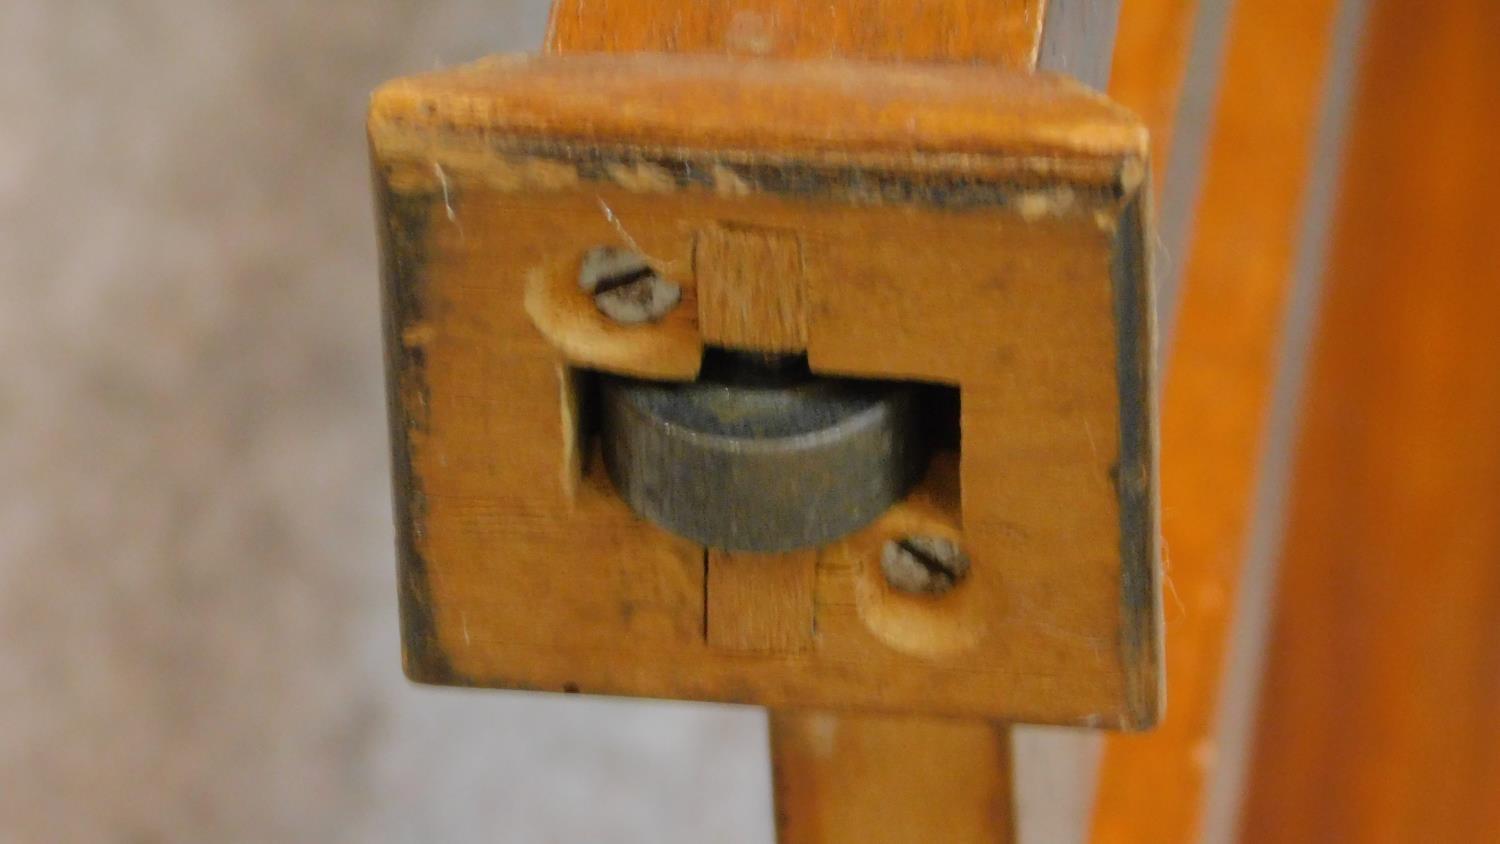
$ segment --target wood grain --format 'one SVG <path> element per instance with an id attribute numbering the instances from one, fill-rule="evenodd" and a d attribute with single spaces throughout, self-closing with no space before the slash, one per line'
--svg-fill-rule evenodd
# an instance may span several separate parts
<path id="1" fill-rule="evenodd" d="M 771 723 L 779 844 L 908 844 L 915 841 L 948 842 L 967 844 L 1009 844 L 1014 834 L 1009 728 L 978 722 L 871 716 L 773 712 Z"/>
<path id="2" fill-rule="evenodd" d="M 796 233 L 734 226 L 714 226 L 699 232 L 694 251 L 694 271 L 697 282 L 699 327 L 705 343 L 730 348 L 782 353 L 805 351 L 808 343 L 807 320 L 807 290 L 800 243 Z"/>
<path id="3" fill-rule="evenodd" d="M 735 60 L 701 56 L 569 56 L 499 60 L 386 85 L 372 103 L 370 131 L 384 203 L 397 468 L 403 475 L 404 602 L 410 675 L 432 682 L 583 691 L 1125 727 L 1149 726 L 1159 707 L 1150 304 L 1143 251 L 1144 133 L 1132 116 L 1092 92 L 1061 80 L 982 68 Z M 923 489 L 866 530 L 824 550 L 818 562 L 814 645 L 792 657 L 724 652 L 705 643 L 702 551 L 632 517 L 580 446 L 575 408 L 588 406 L 576 368 L 620 371 L 619 341 L 681 351 L 632 366 L 663 367 L 660 377 L 691 377 L 691 351 L 702 346 L 693 255 L 701 231 L 727 226 L 798 233 L 806 284 L 807 354 L 819 373 L 932 381 L 960 387 L 964 446 L 955 471 L 933 469 Z M 683 306 L 661 323 L 629 330 L 601 323 L 575 282 L 581 254 L 598 244 L 632 247 L 683 288 Z M 892 595 L 878 572 L 879 548 L 895 531 L 957 534 L 975 562 L 964 586 L 937 600 Z"/>
<path id="4" fill-rule="evenodd" d="M 944 0 L 844 0 L 812 4 L 798 0 L 559 0 L 554 3 L 547 39 L 548 51 L 560 53 L 589 52 L 639 53 L 644 52 L 697 53 L 799 59 L 853 58 L 879 60 L 972 62 L 1028 69 L 1035 63 L 1044 21 L 1045 0 Z"/>
<path id="5" fill-rule="evenodd" d="M 709 647 L 731 651 L 771 654 L 791 654 L 811 647 L 814 633 L 818 552 L 813 550 L 776 554 L 759 554 L 707 549 L 706 613 L 705 624 Z"/>
<path id="6" fill-rule="evenodd" d="M 1500 338 L 1493 321 L 1500 308 L 1500 265 L 1494 207 L 1500 180 L 1493 158 L 1500 129 L 1500 61 L 1491 39 L 1500 29 L 1500 6 L 1479 0 L 1429 4 L 1405 0 L 1375 0 L 1370 19 L 1299 446 L 1243 832 L 1244 840 L 1290 842 L 1359 841 L 1479 842 L 1500 840 L 1500 418 Z"/>
<path id="7" fill-rule="evenodd" d="M 1168 595 L 1166 671 L 1171 712 L 1154 734 L 1108 737 L 1092 828 L 1097 842 L 1189 842 L 1195 840 L 1205 784 L 1213 771 L 1215 718 L 1227 647 L 1226 634 L 1239 574 L 1268 409 L 1278 336 L 1284 313 L 1314 132 L 1318 125 L 1329 35 L 1337 5 L 1333 0 L 1266 0 L 1236 5 L 1230 25 L 1230 42 L 1193 243 L 1187 258 L 1177 331 L 1164 388 L 1162 476 Z"/>

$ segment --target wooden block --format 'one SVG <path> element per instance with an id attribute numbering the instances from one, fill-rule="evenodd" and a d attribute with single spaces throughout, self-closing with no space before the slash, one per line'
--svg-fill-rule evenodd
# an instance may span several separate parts
<path id="1" fill-rule="evenodd" d="M 732 348 L 770 352 L 801 352 L 807 348 L 806 285 L 799 242 L 795 233 L 742 227 L 712 226 L 698 233 L 695 245 L 694 268 L 698 294 L 699 328 L 704 343 Z"/>
<path id="2" fill-rule="evenodd" d="M 733 651 L 773 654 L 795 653 L 809 648 L 813 637 L 817 551 L 809 550 L 780 554 L 754 554 L 711 549 L 707 552 L 706 635 L 710 647 Z"/>
<path id="3" fill-rule="evenodd" d="M 793 708 L 843 708 L 1097 726 L 1146 727 L 1158 715 L 1158 612 L 1151 312 L 1145 262 L 1145 133 L 1133 117 L 1093 92 L 1056 78 L 975 67 L 661 56 L 507 57 L 389 84 L 374 96 L 369 126 L 382 212 L 405 653 L 409 676 L 426 682 L 732 701 Z M 691 379 L 705 342 L 703 291 L 693 267 L 704 232 L 784 232 L 799 245 L 801 276 L 758 276 L 756 303 L 804 302 L 806 352 L 816 373 L 953 384 L 961 394 L 961 451 L 936 460 L 920 488 L 863 531 L 818 550 L 812 594 L 814 637 L 793 651 L 764 619 L 720 640 L 767 649 L 730 649 L 710 642 L 716 600 L 699 548 L 633 516 L 580 440 L 588 370 Z M 600 245 L 631 248 L 682 289 L 681 305 L 655 324 L 611 325 L 576 283 L 582 255 Z M 937 598 L 895 592 L 878 571 L 881 547 L 910 532 L 958 538 L 974 563 L 963 585 Z M 721 321 L 711 337 L 753 336 L 755 322 Z"/>

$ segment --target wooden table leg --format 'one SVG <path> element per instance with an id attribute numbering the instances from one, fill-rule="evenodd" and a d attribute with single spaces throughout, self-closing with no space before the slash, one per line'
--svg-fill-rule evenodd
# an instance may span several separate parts
<path id="1" fill-rule="evenodd" d="M 1010 727 L 982 722 L 897 716 L 772 711 L 770 723 L 777 824 L 780 844 L 906 844 L 919 841 L 1006 844 L 1014 840 L 1014 819 Z"/>

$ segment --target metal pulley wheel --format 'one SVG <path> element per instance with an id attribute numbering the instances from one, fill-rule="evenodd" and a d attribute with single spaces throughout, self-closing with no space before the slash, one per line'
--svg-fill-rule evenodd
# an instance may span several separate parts
<path id="1" fill-rule="evenodd" d="M 610 476 L 623 498 L 638 514 L 675 533 L 711 547 L 737 551 L 776 552 L 827 544 L 868 524 L 909 490 L 922 468 L 924 454 L 918 428 L 914 387 L 886 382 L 822 378 L 811 375 L 803 358 L 720 352 L 706 356 L 701 378 L 691 383 L 653 382 L 605 375 L 602 385 L 604 455 Z"/>

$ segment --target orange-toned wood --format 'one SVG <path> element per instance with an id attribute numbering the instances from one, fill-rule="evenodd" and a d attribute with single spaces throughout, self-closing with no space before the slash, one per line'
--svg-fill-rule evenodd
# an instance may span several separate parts
<path id="1" fill-rule="evenodd" d="M 819 59 L 835 56 L 884 60 L 978 62 L 1027 69 L 1035 63 L 1043 28 L 1046 0 L 840 0 L 836 2 L 803 2 L 799 0 L 556 0 L 546 43 L 552 52 L 699 52 L 729 55 Z"/>
<path id="2" fill-rule="evenodd" d="M 937 742 L 891 740 L 876 723 L 862 716 L 774 712 L 771 727 L 777 762 L 777 789 L 783 841 L 860 841 L 903 840 L 1003 841 L 1011 839 L 1008 733 L 984 724 L 908 722 L 914 734 L 938 738 Z M 1043 32 L 1044 0 L 983 4 L 875 0 L 822 4 L 787 3 L 782 0 L 750 2 L 559 0 L 554 9 L 548 46 L 554 50 L 662 50 L 815 57 L 830 55 L 881 59 L 983 61 L 1023 68 L 1034 66 Z M 744 345 L 771 349 L 794 348 L 807 329 L 781 307 L 748 307 L 726 310 L 706 288 L 700 300 L 705 336 L 744 338 Z M 803 745 L 808 735 L 823 735 L 837 730 L 845 744 L 865 751 L 827 759 Z M 902 781 L 896 771 L 913 767 L 938 770 L 937 780 Z M 729 332 L 718 331 L 713 318 L 721 312 L 745 328 Z M 1067 53 L 1066 36 L 1051 38 L 1054 53 Z M 951 781 L 977 785 L 977 792 L 945 785 Z M 785 261 L 747 261 L 749 267 Z M 1006 781 L 995 782 L 996 771 L 1005 771 Z"/>
<path id="3" fill-rule="evenodd" d="M 578 2 L 560 4 L 548 45 L 556 51 L 640 49 L 723 52 L 815 57 L 832 54 L 854 57 L 978 60 L 1029 68 L 1035 61 L 1038 41 L 1044 37 L 1043 4 L 1031 0 L 997 4 L 881 2 L 832 4 L 738 3 L 734 8 L 750 14 L 724 14 L 730 3 L 684 3 L 670 1 L 654 3 Z M 840 627 L 837 621 L 848 599 L 839 595 L 851 573 L 856 576 L 853 606 L 863 626 L 887 646 L 939 664 L 951 662 L 954 655 L 977 646 L 986 632 L 962 620 L 987 614 L 1023 631 L 1007 633 L 1018 653 L 1029 649 L 1027 628 L 1047 629 L 1041 652 L 1060 658 L 1063 651 L 1082 646 L 1092 654 L 1082 661 L 1105 659 L 1110 638 L 1082 632 L 1077 623 L 1101 611 L 1106 617 L 1119 610 L 1119 601 L 1127 596 L 1117 593 L 1114 605 L 1078 606 L 1061 625 L 1042 620 L 1049 599 L 1065 590 L 1032 590 L 1012 595 L 1013 606 L 1025 611 L 997 614 L 974 598 L 975 589 L 958 590 L 951 601 L 932 603 L 893 594 L 871 575 L 868 565 L 884 534 L 899 529 L 958 534 L 958 487 L 952 467 L 940 467 L 924 490 L 890 514 L 872 531 L 849 542 L 855 551 L 837 547 L 818 564 L 818 639 L 838 640 Z M 840 763 L 831 768 L 808 762 L 801 782 L 810 783 L 823 774 L 839 770 L 893 786 L 885 790 L 890 800 L 905 804 L 878 808 L 867 798 L 831 798 L 848 791 L 825 790 L 821 805 L 800 804 L 806 824 L 787 828 L 787 836 L 845 816 L 844 809 L 861 809 L 839 826 L 851 833 L 873 829 L 871 821 L 896 821 L 866 835 L 832 840 L 914 840 L 901 823 L 913 822 L 917 835 L 933 840 L 1008 840 L 1010 827 L 1008 749 L 1004 731 L 975 723 L 918 722 L 903 727 L 899 735 L 891 735 L 878 720 L 852 717 L 844 720 L 844 748 L 856 748 L 855 757 L 898 759 L 903 770 L 941 773 L 958 777 L 958 784 L 938 788 L 899 782 Z M 641 359 L 660 361 L 647 364 L 658 377 L 691 377 L 692 331 L 685 320 L 670 318 L 653 340 L 629 339 L 589 324 L 584 309 L 561 301 L 559 285 L 548 278 L 534 278 L 528 284 L 527 311 L 533 322 L 568 359 L 638 373 Z M 805 329 L 815 365 L 833 371 L 912 375 L 947 371 L 937 357 L 905 361 L 899 349 L 886 349 L 873 360 L 865 350 L 852 354 L 832 350 L 848 344 L 860 321 L 841 299 L 818 300 L 817 273 L 809 273 L 808 309 L 828 308 L 833 314 L 824 327 L 847 321 L 848 336 L 819 348 L 817 324 L 808 324 Z M 1155 646 L 1149 618 L 1135 618 L 1113 638 L 1140 662 L 1125 673 L 1135 679 L 1122 687 L 1137 725 L 1150 720 L 1155 709 Z M 879 170 L 882 166 L 922 164 L 924 133 L 933 126 L 929 121 L 908 120 L 901 131 L 877 130 L 890 134 L 888 141 L 878 141 L 858 163 Z M 580 445 L 571 433 L 577 406 L 576 380 L 565 372 L 561 382 L 565 454 L 561 462 L 562 490 L 579 502 L 591 495 L 588 475 L 579 482 Z M 819 144 L 832 146 L 845 161 L 841 136 L 852 121 L 855 125 L 885 114 L 882 110 L 853 115 L 835 110 L 826 114 L 824 123 L 804 119 L 804 133 L 784 137 L 786 147 L 799 150 L 812 137 L 815 153 Z M 1082 209 L 1074 207 L 1082 196 L 1071 186 L 1065 191 L 1022 191 L 1014 210 L 1029 227 Z M 860 227 L 837 235 L 883 245 L 880 255 L 840 268 L 868 273 L 873 264 L 875 284 L 883 281 L 880 270 L 888 266 L 899 272 L 904 265 L 893 257 L 900 244 L 880 229 L 861 222 Z M 447 218 L 457 228 L 463 208 L 473 201 L 466 195 L 475 189 L 447 163 L 432 161 Z M 681 633 L 681 623 L 659 598 L 684 585 L 692 586 L 687 574 L 669 590 L 645 590 L 658 600 L 630 604 L 632 622 L 640 611 L 667 640 Z M 983 440 L 1000 431 L 1014 432 L 1018 419 L 1008 419 L 989 429 L 984 420 L 1002 408 L 966 393 L 964 425 L 969 438 Z M 639 222 L 627 229 L 626 217 L 650 222 L 651 212 L 631 214 L 629 203 L 597 196 L 601 211 L 627 245 L 641 238 Z M 637 166 L 609 173 L 612 183 L 629 191 L 662 191 L 661 171 Z M 1105 218 L 1094 212 L 1095 224 L 1125 238 L 1140 237 L 1140 204 L 1128 203 L 1129 209 L 1114 225 L 1104 225 Z M 689 282 L 683 304 L 702 313 L 719 314 L 723 306 L 713 300 L 699 278 Z M 1049 178 L 1059 177 L 1076 185 L 1095 179 L 1091 164 L 1081 169 L 1056 156 L 1049 164 Z M 1133 605 L 1149 613 L 1155 598 L 1150 572 L 1135 571 L 1128 576 L 1142 592 L 1128 597 Z M 1128 460 L 1117 480 L 1149 500 L 1151 478 Z M 504 167 L 497 180 L 512 187 L 516 178 L 547 182 L 560 175 L 547 167 L 531 168 L 529 164 L 520 175 Z M 773 729 L 783 750 L 802 732 L 792 723 L 801 717 L 778 713 Z M 724 197 L 744 194 L 747 186 L 735 178 L 731 167 L 728 173 L 714 173 L 713 190 Z M 1107 438 L 1101 443 L 1094 423 L 1085 423 L 1081 428 L 1094 460 L 1116 447 Z M 1064 560 L 1078 551 L 1077 540 L 1087 541 L 1087 533 L 1071 530 L 1071 549 L 1039 550 L 1038 559 Z M 1001 495 L 994 512 L 1030 520 L 1024 501 Z M 913 338 L 929 344 L 954 340 L 952 327 L 933 320 L 931 340 L 920 329 Z M 758 326 L 734 326 L 732 320 L 701 335 L 749 336 L 754 342 Z M 648 253 L 659 270 L 670 270 L 679 259 L 676 248 Z M 1104 180 L 1119 178 L 1132 185 L 1138 184 L 1144 157 Z M 1029 354 L 1046 360 L 1049 368 L 1077 369 L 1044 348 L 1030 348 Z M 1139 345 L 1130 354 L 1139 357 L 1131 366 L 1142 368 L 1128 376 L 1139 380 L 1138 389 L 1146 389 L 1146 356 Z M 966 124 L 951 137 L 936 140 L 935 148 L 952 152 L 971 131 Z M 913 306 L 896 290 L 896 298 L 876 305 L 907 316 L 913 314 Z M 669 106 L 700 118 L 707 100 L 696 97 Z M 968 531 L 982 527 L 986 517 L 966 504 L 963 515 Z M 1071 459 L 1055 453 L 1035 466 L 1047 474 Z M 1062 498 L 1032 491 L 1032 504 L 1055 508 Z M 969 467 L 974 454 L 965 454 L 965 489 L 989 486 L 976 480 Z M 1025 563 L 1014 570 L 1020 584 L 1038 575 L 1039 569 Z M 1094 708 L 1081 721 L 1104 726 L 1112 717 Z M 1056 699 L 1077 698 L 1077 690 L 1066 689 L 1053 677 Z M 795 343 L 797 329 L 774 333 L 777 343 Z M 973 260 L 955 254 L 948 263 L 955 268 L 976 266 Z M 1008 383 L 1007 388 L 1037 389 L 1044 381 L 1023 378 L 1024 384 Z M 942 98 L 949 86 L 928 87 L 921 96 Z M 980 303 L 969 313 L 994 317 L 994 308 Z M 398 178 L 422 182 L 420 165 Z M 1007 82 L 992 77 L 985 82 L 991 96 L 998 81 L 1002 92 Z M 713 610 L 713 572 L 710 566 L 708 609 Z M 1045 35 L 1056 50 L 1067 35 Z M 1063 421 L 1061 427 L 1071 439 L 1080 429 Z M 1034 125 L 1039 114 L 1022 115 L 1022 125 Z M 421 328 L 401 334 L 426 338 L 430 333 Z M 1110 368 L 1091 365 L 1082 368 L 1104 375 Z M 1068 589 L 1078 589 L 1087 582 L 1068 578 Z M 1006 457 L 998 465 L 1027 470 Z M 1063 657 L 1060 664 L 1079 665 L 1078 657 Z M 754 105 L 743 113 L 765 120 Z M 874 136 L 854 139 L 856 151 Z M 1131 344 L 1150 342 L 1144 330 Z M 817 107 L 804 111 L 802 118 L 819 115 Z M 851 697 L 833 698 L 839 706 L 850 704 Z M 1056 441 L 1035 444 L 1056 451 Z M 1064 251 L 1075 248 L 1055 244 L 1046 248 Z M 954 302 L 962 301 L 961 291 L 950 291 Z M 472 640 L 469 629 L 463 628 L 466 647 Z M 1145 418 L 1142 431 L 1149 437 L 1150 421 Z M 864 202 L 869 199 L 853 195 L 841 198 Z M 1155 550 L 1144 551 L 1148 567 Z M 707 143 L 713 140 L 703 133 L 696 140 Z M 1017 303 L 1026 297 L 1021 291 L 1014 291 Z M 427 359 L 428 348 L 413 350 Z M 897 333 L 913 330 L 903 322 Z M 961 322 L 955 324 L 961 336 L 966 326 Z M 1013 359 L 1001 365 L 1016 370 Z M 1074 514 L 1079 520 L 1090 520 L 1088 514 Z M 1130 307 L 1150 306 L 1142 299 Z M 494 183 L 483 180 L 485 189 L 494 189 Z M 984 235 L 993 236 L 994 227 L 987 227 Z M 1039 151 L 1014 150 L 1027 156 Z M 778 305 L 787 298 L 777 292 Z M 707 621 L 712 634 L 713 612 Z M 934 237 L 937 248 L 945 238 Z M 874 83 L 869 90 L 885 90 Z M 598 130 L 590 123 L 586 133 Z M 796 326 L 795 319 L 781 322 Z M 924 132 L 911 134 L 920 125 Z M 1047 374 L 1047 383 L 1058 380 Z M 733 109 L 745 103 L 729 103 Z"/>
<path id="4" fill-rule="evenodd" d="M 891 717 L 773 712 L 771 718 L 772 753 L 780 844 L 910 844 L 914 842 L 952 842 L 956 844 L 1007 844 L 1014 839 L 1009 729 L 980 722 Z"/>
<path id="5" fill-rule="evenodd" d="M 1177 331 L 1164 385 L 1162 477 L 1167 593 L 1167 671 L 1169 715 L 1152 735 L 1107 738 L 1092 834 L 1098 842 L 1186 842 L 1195 840 L 1205 783 L 1213 768 L 1215 716 L 1227 649 L 1226 641 L 1267 418 L 1268 403 L 1315 130 L 1318 126 L 1329 37 L 1337 5 L 1333 0 L 1264 0 L 1236 4 L 1230 26 L 1230 44 L 1192 247 L 1187 258 Z"/>
<path id="6" fill-rule="evenodd" d="M 1500 59 L 1492 40 L 1500 28 L 1500 6 L 1486 0 L 1423 3 L 1418 0 L 1375 0 L 1371 12 L 1298 454 L 1242 840 L 1289 842 L 1365 841 L 1500 842 L 1500 496 L 1500 262 L 1494 206 L 1500 183 L 1494 155 L 1500 131 Z"/>
<path id="7" fill-rule="evenodd" d="M 1134 119 L 1098 95 L 1060 80 L 984 68 L 582 55 L 497 60 L 389 84 L 373 100 L 370 133 L 385 197 L 399 469 L 406 469 L 408 659 L 411 676 L 430 681 L 1071 723 L 1105 727 L 1145 727 L 1157 716 L 1155 544 L 1151 459 L 1149 308 L 1141 255 L 1145 137 Z M 963 447 L 958 472 L 931 472 L 927 488 L 860 533 L 821 551 L 816 590 L 817 638 L 795 657 L 726 652 L 705 642 L 702 551 L 630 515 L 573 434 L 579 384 L 569 366 L 690 378 L 701 343 L 693 254 L 700 232 L 726 225 L 797 233 L 802 245 L 808 356 L 816 372 L 954 383 L 962 390 Z M 682 306 L 663 323 L 626 328 L 609 323 L 576 284 L 580 256 L 598 244 L 636 249 L 683 289 Z M 956 533 L 975 563 L 963 587 L 937 599 L 893 595 L 878 571 L 879 546 L 896 531 Z"/>
<path id="8" fill-rule="evenodd" d="M 795 232 L 749 228 L 741 226 L 716 226 L 698 233 L 694 254 L 694 270 L 697 281 L 699 326 L 704 342 L 718 346 L 769 352 L 804 352 L 808 344 L 806 309 L 807 294 L 800 239 Z"/>
<path id="9" fill-rule="evenodd" d="M 805 650 L 812 645 L 815 619 L 814 608 L 818 555 L 815 550 L 776 554 L 758 554 L 708 549 L 707 554 L 705 625 L 708 646 L 722 650 L 772 654 L 789 654 Z"/>

